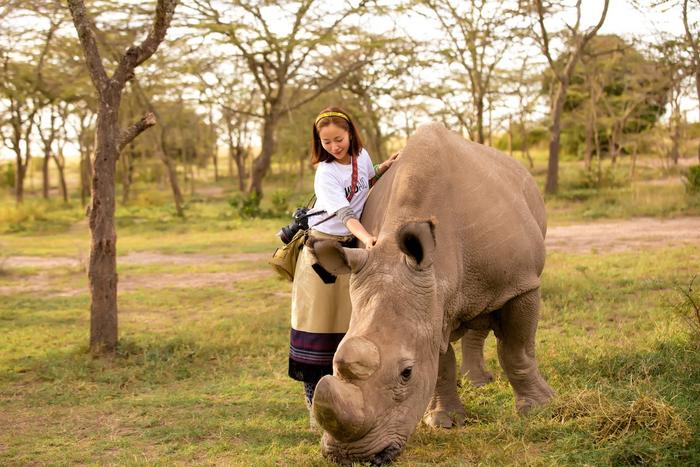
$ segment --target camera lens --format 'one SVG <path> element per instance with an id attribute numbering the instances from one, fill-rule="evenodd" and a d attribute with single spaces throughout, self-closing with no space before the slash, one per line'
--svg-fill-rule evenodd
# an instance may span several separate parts
<path id="1" fill-rule="evenodd" d="M 301 227 L 296 221 L 294 221 L 288 225 L 281 228 L 277 234 L 284 244 L 288 244 Z"/>

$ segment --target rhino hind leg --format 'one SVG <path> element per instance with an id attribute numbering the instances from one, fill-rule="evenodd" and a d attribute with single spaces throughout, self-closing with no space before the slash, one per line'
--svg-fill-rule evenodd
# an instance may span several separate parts
<path id="1" fill-rule="evenodd" d="M 424 422 L 429 426 L 436 428 L 449 428 L 453 426 L 462 426 L 466 421 L 466 412 L 461 402 L 457 393 L 456 362 L 454 351 L 451 344 L 448 348 L 445 354 L 440 355 L 439 363 L 438 376 L 434 393 L 424 416 Z"/>
<path id="2" fill-rule="evenodd" d="M 493 381 L 494 377 L 492 373 L 486 369 L 484 361 L 484 356 L 483 352 L 485 340 L 489 333 L 490 329 L 468 329 L 461 339 L 462 357 L 461 373 L 468 378 L 472 385 L 476 387 L 480 387 Z"/>
<path id="3" fill-rule="evenodd" d="M 497 346 L 499 361 L 515 393 L 516 407 L 520 414 L 525 414 L 533 407 L 545 404 L 554 396 L 554 392 L 541 375 L 538 366 L 535 356 L 535 336 L 539 315 L 539 306 L 540 300 L 539 289 L 535 289 L 512 299 L 500 311 L 497 324 L 494 328 L 498 342 Z"/>

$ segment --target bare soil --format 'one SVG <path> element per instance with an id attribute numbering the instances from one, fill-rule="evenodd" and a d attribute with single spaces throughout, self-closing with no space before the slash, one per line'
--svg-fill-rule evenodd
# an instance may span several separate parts
<path id="1" fill-rule="evenodd" d="M 568 252 L 572 253 L 633 251 L 641 249 L 673 246 L 692 245 L 700 246 L 700 217 L 684 217 L 672 219 L 640 218 L 628 220 L 599 222 L 550 227 L 547 232 L 546 247 L 549 252 Z M 75 257 L 8 256 L 0 258 L 0 271 L 12 276 L 12 269 L 31 267 L 45 270 L 19 281 L 8 280 L 6 284 L 0 284 L 0 293 L 33 292 L 48 292 L 55 296 L 76 295 L 86 293 L 86 289 L 56 290 L 46 269 L 67 268 L 83 275 L 86 265 L 86 257 Z M 274 274 L 271 270 L 252 267 L 243 271 L 229 272 L 167 273 L 154 274 L 145 278 L 141 275 L 132 277 L 127 274 L 120 275 L 119 286 L 120 291 L 128 291 L 143 288 L 188 288 L 213 286 L 227 289 L 232 287 L 239 281 L 268 277 Z M 229 264 L 243 262 L 257 263 L 269 258 L 269 253 L 257 253 L 226 255 L 194 254 L 165 254 L 154 252 L 137 252 L 118 257 L 119 264 L 143 265 L 156 263 L 185 265 L 208 264 Z"/>
<path id="2" fill-rule="evenodd" d="M 580 253 L 591 251 L 608 252 L 616 252 L 658 247 L 677 246 L 692 244 L 700 246 L 700 217 L 683 217 L 673 219 L 639 218 L 628 220 L 600 222 L 553 227 L 548 229 L 546 240 L 547 251 L 554 251 Z"/>

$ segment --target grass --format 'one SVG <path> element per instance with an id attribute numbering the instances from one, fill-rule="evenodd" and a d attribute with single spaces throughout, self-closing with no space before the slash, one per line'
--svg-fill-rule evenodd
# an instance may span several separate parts
<path id="1" fill-rule="evenodd" d="M 228 203 L 231 190 L 214 199 L 189 199 L 186 220 L 176 217 L 167 197 L 141 189 L 131 205 L 117 209 L 118 255 L 140 252 L 199 256 L 201 261 L 176 263 L 163 257 L 147 263 L 119 261 L 120 349 L 112 358 L 94 358 L 88 353 L 89 303 L 84 265 L 90 238 L 83 211 L 74 199 L 70 205 L 32 201 L 17 209 L 6 194 L 0 200 L 0 465 L 49 464 L 104 464 L 329 465 L 320 455 L 318 436 L 307 429 L 308 422 L 300 385 L 286 377 L 290 285 L 270 276 L 245 274 L 267 269 L 264 261 L 252 255 L 233 260 L 225 255 L 271 252 L 278 242 L 273 234 L 288 218 L 242 220 Z M 543 302 L 537 345 L 540 368 L 558 395 L 552 403 L 523 418 L 516 416 L 512 392 L 498 365 L 493 337 L 487 340 L 486 361 L 497 377 L 493 384 L 475 389 L 463 381 L 459 393 L 469 413 L 469 423 L 463 428 L 440 432 L 420 425 L 396 465 L 629 465 L 633 464 L 700 465 L 700 337 L 676 310 L 684 298 L 678 291 L 700 272 L 700 251 L 693 245 L 604 254 L 549 253 L 543 279 Z M 546 199 L 550 225 L 597 219 L 698 214 L 697 199 L 686 195 L 681 184 L 652 184 L 647 179 L 664 174 L 642 172 L 638 182 L 600 189 L 581 188 L 574 163 L 562 163 L 562 192 Z M 8 256 L 68 257 L 64 265 L 47 269 L 35 266 L 8 267 Z M 183 283 L 176 278 L 230 274 L 231 281 Z M 304 193 L 290 194 L 290 207 L 306 202 Z M 538 157 L 535 177 L 543 184 L 542 160 Z"/>
<path id="2" fill-rule="evenodd" d="M 319 453 L 318 436 L 309 431 L 299 384 L 285 377 L 290 284 L 271 277 L 235 281 L 223 287 L 167 288 L 138 287 L 119 293 L 121 346 L 113 358 L 94 359 L 86 350 L 89 326 L 87 293 L 64 297 L 20 292 L 3 294 L 0 306 L 0 452 L 1 464 L 156 464 L 327 465 Z M 700 356 L 698 345 L 669 305 L 677 298 L 676 284 L 685 282 L 700 269 L 700 253 L 693 246 L 601 255 L 550 254 L 543 279 L 543 306 L 537 348 L 541 369 L 559 395 L 552 404 L 523 419 L 515 415 L 512 392 L 497 366 L 493 338 L 489 339 L 485 358 L 498 377 L 492 385 L 477 390 L 464 383 L 460 393 L 471 417 L 467 427 L 443 432 L 420 426 L 396 465 L 477 463 L 486 465 L 635 464 L 691 465 L 700 462 Z M 75 286 L 84 273 L 68 268 L 46 271 L 48 289 Z M 146 276 L 162 273 L 163 264 L 122 266 L 123 273 Z M 178 264 L 181 273 L 220 272 L 222 264 Z M 181 234 L 182 247 L 199 244 L 199 234 Z M 261 236 L 269 227 L 266 221 L 255 221 L 247 228 Z M 25 280 L 37 271 L 8 272 Z M 33 237 L 19 236 L 30 250 Z"/>

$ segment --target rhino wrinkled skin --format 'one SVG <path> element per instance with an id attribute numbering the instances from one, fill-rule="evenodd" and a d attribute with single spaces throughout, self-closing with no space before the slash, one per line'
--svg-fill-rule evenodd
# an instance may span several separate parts
<path id="1" fill-rule="evenodd" d="M 495 150 L 463 139 L 435 122 L 419 128 L 409 140 L 400 158 L 370 193 L 361 222 L 378 240 L 373 250 L 343 248 L 334 242 L 318 241 L 311 247 L 322 266 L 335 274 L 352 273 L 350 282 L 353 311 L 348 331 L 334 357 L 334 375 L 322 378 L 316 389 L 312 411 L 323 429 L 322 451 L 325 456 L 340 463 L 367 461 L 377 464 L 391 461 L 402 451 L 421 418 L 432 427 L 448 427 L 464 423 L 466 413 L 457 394 L 456 359 L 450 342 L 463 337 L 463 369 L 477 386 L 492 378 L 483 365 L 483 341 L 490 329 L 496 334 L 499 361 L 514 391 L 517 411 L 524 413 L 536 405 L 546 403 L 554 394 L 539 372 L 533 348 L 538 319 L 540 276 L 544 265 L 546 221 L 543 200 L 530 174 L 519 163 Z"/>

